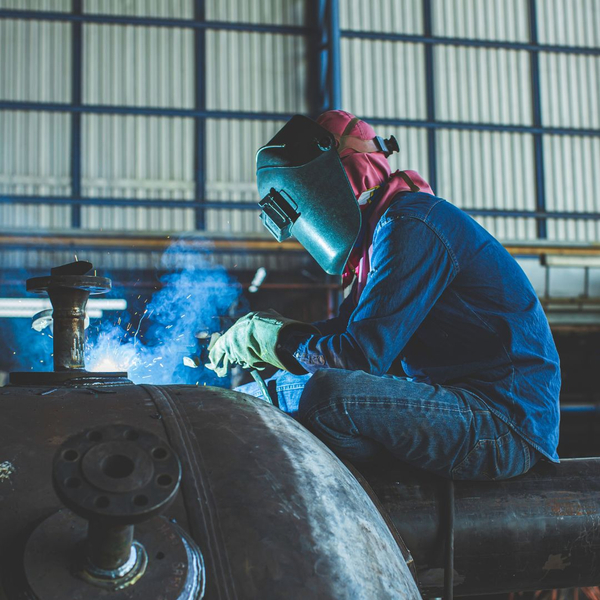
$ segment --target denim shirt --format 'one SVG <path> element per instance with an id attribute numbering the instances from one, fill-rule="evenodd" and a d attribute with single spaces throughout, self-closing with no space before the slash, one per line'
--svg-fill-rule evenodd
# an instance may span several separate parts
<path id="1" fill-rule="evenodd" d="M 550 460 L 558 462 L 559 406 L 560 375 L 559 359 L 545 315 L 536 294 L 522 269 L 499 242 L 464 212 L 442 199 L 423 193 L 402 193 L 396 197 L 377 225 L 374 234 L 370 274 L 357 306 L 350 295 L 343 303 L 338 317 L 316 324 L 321 335 L 294 334 L 284 339 L 284 346 L 309 373 L 324 368 L 360 370 L 377 375 L 388 374 L 394 361 L 400 358 L 405 374 L 414 381 L 467 389 L 484 401 L 490 410 Z"/>

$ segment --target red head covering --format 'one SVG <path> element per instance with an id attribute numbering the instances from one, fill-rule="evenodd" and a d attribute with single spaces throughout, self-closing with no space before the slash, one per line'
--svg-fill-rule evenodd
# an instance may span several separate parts
<path id="1" fill-rule="evenodd" d="M 367 123 L 344 111 L 333 110 L 323 113 L 316 121 L 335 136 L 341 149 L 340 158 L 363 214 L 363 219 L 368 209 L 368 219 L 363 224 L 359 241 L 351 253 L 343 275 L 343 283 L 344 287 L 350 284 L 356 275 L 357 279 L 356 300 L 361 296 L 370 267 L 370 256 L 372 252 L 372 240 L 375 226 L 395 196 L 401 191 L 420 191 L 434 195 L 431 187 L 414 171 L 392 172 L 384 152 L 360 152 L 346 145 L 343 140 L 348 136 L 367 141 L 377 137 L 374 129 Z M 373 195 L 375 188 L 385 187 L 382 194 Z M 375 197 L 377 206 L 370 206 Z"/>

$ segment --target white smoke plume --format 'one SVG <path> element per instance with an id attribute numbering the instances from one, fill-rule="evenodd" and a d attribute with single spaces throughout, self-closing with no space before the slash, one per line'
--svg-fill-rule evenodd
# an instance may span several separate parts
<path id="1" fill-rule="evenodd" d="M 161 278 L 162 288 L 156 292 L 141 314 L 120 316 L 116 323 L 104 322 L 97 331 L 90 333 L 87 346 L 86 365 L 89 371 L 127 371 L 130 379 L 135 383 L 164 384 L 200 384 L 205 383 L 226 385 L 225 381 L 218 381 L 213 372 L 204 368 L 201 344 L 196 336 L 200 332 L 207 334 L 222 330 L 225 322 L 233 323 L 233 318 L 244 312 L 245 304 L 240 285 L 220 266 L 210 263 L 203 254 L 184 241 L 174 245 L 163 255 L 161 268 L 168 273 Z"/>

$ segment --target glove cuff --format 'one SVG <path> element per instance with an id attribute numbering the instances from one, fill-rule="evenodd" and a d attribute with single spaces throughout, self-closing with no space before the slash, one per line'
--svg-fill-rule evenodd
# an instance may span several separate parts
<path id="1" fill-rule="evenodd" d="M 264 349 L 264 356 L 265 361 L 279 368 L 287 371 L 295 375 L 302 375 L 308 373 L 289 351 L 285 350 L 282 345 L 283 335 L 284 330 L 286 335 L 297 333 L 309 335 L 319 334 L 318 328 L 310 324 L 285 318 L 274 311 L 263 311 L 265 312 L 256 313 L 253 318 L 269 323 L 276 329 L 276 334 L 272 343 L 261 345 Z"/>

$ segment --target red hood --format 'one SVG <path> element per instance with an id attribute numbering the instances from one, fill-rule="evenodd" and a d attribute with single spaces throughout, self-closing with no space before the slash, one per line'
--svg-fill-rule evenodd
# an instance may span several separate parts
<path id="1" fill-rule="evenodd" d="M 372 252 L 372 240 L 375 227 L 395 196 L 400 192 L 417 191 L 434 195 L 428 183 L 415 171 L 396 171 L 392 175 L 388 160 L 383 152 L 374 152 L 362 153 L 346 147 L 339 155 L 358 202 L 363 215 L 367 214 L 368 218 L 364 220 L 359 237 L 360 241 L 351 252 L 343 276 L 344 287 L 350 284 L 356 275 L 357 280 L 356 295 L 355 299 L 358 300 L 366 284 L 366 280 L 370 267 L 370 256 Z M 342 134 L 358 137 L 363 140 L 371 140 L 377 136 L 374 130 L 366 121 L 359 120 L 348 132 L 344 130 L 355 117 L 350 113 L 339 110 L 324 112 L 316 121 L 333 134 L 339 142 Z M 378 186 L 384 186 L 383 194 L 377 195 L 377 206 L 371 206 L 372 194 L 364 193 Z"/>

